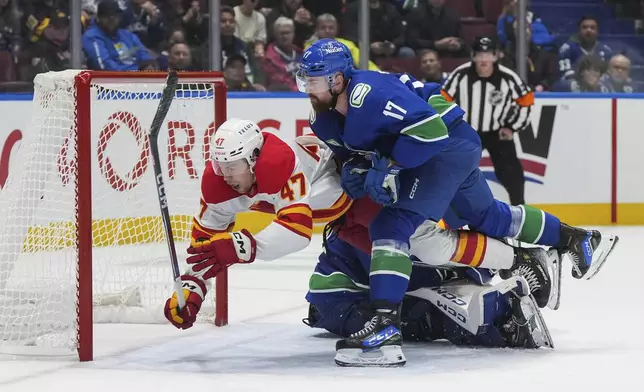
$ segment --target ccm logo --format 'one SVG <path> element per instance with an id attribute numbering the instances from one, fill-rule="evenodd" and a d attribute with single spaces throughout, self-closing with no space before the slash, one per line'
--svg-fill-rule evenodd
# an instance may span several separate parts
<path id="1" fill-rule="evenodd" d="M 410 192 L 409 197 L 411 199 L 413 199 L 419 183 L 419 179 L 417 178 L 416 178 L 414 179 L 414 183 Z"/>
<path id="2" fill-rule="evenodd" d="M 466 302 L 454 294 L 444 289 L 437 287 L 433 288 L 431 288 L 431 290 L 436 292 L 446 299 L 458 306 L 466 306 L 467 304 Z"/>
<path id="3" fill-rule="evenodd" d="M 458 312 L 448 305 L 443 303 L 440 302 L 442 301 L 437 301 L 436 305 L 441 308 L 442 308 L 444 312 L 445 312 L 457 320 L 462 323 L 467 323 L 467 321 L 466 317 L 462 314 Z"/>
<path id="4" fill-rule="evenodd" d="M 235 233 L 237 232 L 231 234 L 235 239 L 236 244 L 237 242 L 239 254 L 240 253 L 243 254 L 246 254 L 246 251 L 244 247 L 245 246 L 245 242 L 243 240 L 243 236 L 239 233 Z"/>

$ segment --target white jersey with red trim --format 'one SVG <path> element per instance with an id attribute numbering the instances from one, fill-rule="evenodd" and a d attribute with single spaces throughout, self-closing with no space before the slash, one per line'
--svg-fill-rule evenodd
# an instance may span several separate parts
<path id="1" fill-rule="evenodd" d="M 201 209 L 193 220 L 192 236 L 194 240 L 207 239 L 220 232 L 233 230 L 236 213 L 257 210 L 275 213 L 276 217 L 265 229 L 254 235 L 257 245 L 257 258 L 265 260 L 273 260 L 305 248 L 310 242 L 314 223 L 321 224 L 336 219 L 349 209 L 351 201 L 342 190 L 336 165 L 332 158 L 332 152 L 314 136 L 303 136 L 289 144 L 273 134 L 264 131 L 264 142 L 255 166 L 256 183 L 246 194 L 240 194 L 228 185 L 221 176 L 216 175 L 211 165 L 207 165 L 201 183 Z"/>

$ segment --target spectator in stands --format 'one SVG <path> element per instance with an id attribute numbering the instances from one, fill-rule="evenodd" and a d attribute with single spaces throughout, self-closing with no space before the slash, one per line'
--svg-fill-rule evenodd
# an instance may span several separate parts
<path id="1" fill-rule="evenodd" d="M 295 29 L 293 20 L 285 17 L 279 17 L 273 25 L 275 41 L 268 46 L 263 63 L 263 67 L 266 78 L 266 88 L 270 91 L 298 91 L 295 79 L 295 74 L 298 69 L 298 62 L 303 51 L 293 44 L 294 30 Z"/>
<path id="2" fill-rule="evenodd" d="M 526 61 L 527 63 L 527 82 L 534 90 L 538 92 L 550 90 L 557 79 L 557 58 L 556 54 L 540 47 L 533 42 L 531 35 L 534 30 L 528 22 L 526 29 L 526 35 L 528 54 Z M 515 41 L 518 34 L 514 33 L 507 36 L 512 39 L 507 41 L 500 63 L 516 72 L 517 71 L 516 52 L 517 45 Z M 516 19 L 512 30 L 516 31 L 517 26 Z"/>
<path id="3" fill-rule="evenodd" d="M 236 25 L 236 36 L 247 44 L 251 46 L 253 54 L 258 60 L 264 56 L 267 37 L 267 31 L 266 21 L 264 15 L 254 9 L 260 0 L 243 0 L 242 3 L 234 8 Z"/>
<path id="4" fill-rule="evenodd" d="M 176 31 L 178 29 L 182 29 L 185 33 L 185 39 L 188 44 L 192 46 L 198 46 L 207 40 L 209 27 L 206 19 L 201 11 L 199 1 L 185 0 L 169 0 L 162 4 L 161 12 L 166 22 L 166 30 Z"/>
<path id="5" fill-rule="evenodd" d="M 228 58 L 234 55 L 240 55 L 245 58 L 244 64 L 246 68 L 245 74 L 250 75 L 251 71 L 248 65 L 248 56 L 246 52 L 244 42 L 235 36 L 236 24 L 234 17 L 234 9 L 228 6 L 221 6 L 220 25 L 220 32 L 222 51 L 222 65 L 226 63 Z M 204 60 L 201 69 L 209 69 L 209 42 L 205 41 L 201 49 Z"/>
<path id="6" fill-rule="evenodd" d="M 606 93 L 610 92 L 609 88 L 603 84 L 601 77 L 604 66 L 604 64 L 599 57 L 592 55 L 585 55 L 578 61 L 577 68 L 571 78 L 559 80 L 554 87 L 554 91 L 571 92 L 579 93 L 584 92 Z"/>
<path id="7" fill-rule="evenodd" d="M 338 26 L 337 19 L 332 14 L 323 14 L 317 17 L 315 34 L 306 41 L 304 48 L 308 48 L 311 44 L 320 39 L 328 38 L 337 40 L 347 46 L 351 52 L 354 63 L 358 66 L 359 65 L 360 55 L 359 49 L 357 45 L 351 41 L 337 36 L 338 30 Z M 369 61 L 368 69 L 376 71 L 379 69 L 376 64 L 371 61 Z"/>
<path id="8" fill-rule="evenodd" d="M 403 20 L 398 11 L 394 5 L 385 0 L 369 0 L 370 42 L 371 56 L 377 63 L 380 58 L 392 57 L 396 54 L 400 57 L 414 58 L 415 54 L 414 50 L 408 47 L 404 46 L 405 42 Z M 353 2 L 347 6 L 343 19 L 342 29 L 344 37 L 356 43 L 359 39 L 358 18 L 360 2 Z"/>
<path id="9" fill-rule="evenodd" d="M 246 76 L 245 70 L 247 67 L 247 61 L 245 57 L 239 54 L 232 54 L 225 63 L 224 70 L 224 75 L 227 85 L 228 91 L 266 91 L 263 86 L 251 83 Z"/>
<path id="10" fill-rule="evenodd" d="M 177 27 L 171 30 L 167 40 L 168 46 L 168 48 L 175 44 L 176 43 L 180 42 L 190 44 L 190 40 L 188 38 L 188 34 L 181 27 Z"/>
<path id="11" fill-rule="evenodd" d="M 515 41 L 516 18 L 517 8 L 516 9 L 517 0 L 505 0 L 503 10 L 497 22 L 497 34 L 499 43 L 504 50 L 508 44 Z M 527 15 L 528 20 L 531 25 L 531 41 L 534 45 L 554 50 L 555 37 L 551 35 L 547 27 L 541 18 L 529 11 L 528 10 Z M 527 7 L 531 1 L 527 1 Z"/>
<path id="12" fill-rule="evenodd" d="M 121 22 L 122 11 L 115 0 L 102 0 L 98 5 L 96 18 L 82 37 L 82 48 L 87 57 L 88 69 L 118 71 L 148 69 L 156 69 L 156 63 L 141 42 L 136 34 L 118 27 Z"/>
<path id="13" fill-rule="evenodd" d="M 69 18 L 67 14 L 62 11 L 59 11 L 46 17 L 43 22 L 38 28 L 37 35 L 32 35 L 32 40 L 25 45 L 21 53 L 21 57 L 20 76 L 22 80 L 33 80 L 36 74 L 51 71 L 61 71 L 70 67 L 69 33 Z"/>
<path id="14" fill-rule="evenodd" d="M 192 65 L 192 57 L 190 48 L 186 43 L 178 42 L 173 44 L 170 48 L 169 53 L 167 59 L 167 69 L 162 69 L 164 70 L 187 71 L 195 70 Z"/>
<path id="15" fill-rule="evenodd" d="M 16 79 L 15 63 L 21 46 L 20 21 L 20 13 L 16 2 L 9 0 L 0 0 L 0 82 L 12 81 Z"/>
<path id="16" fill-rule="evenodd" d="M 430 83 L 428 82 L 443 84 L 445 80 L 443 74 L 439 57 L 436 51 L 429 49 L 420 50 L 419 57 L 420 64 L 419 71 L 419 80 L 425 83 Z"/>
<path id="17" fill-rule="evenodd" d="M 220 32 L 222 52 L 222 65 L 227 63 L 227 59 L 234 55 L 239 55 L 245 58 L 244 66 L 246 78 L 251 82 L 255 82 L 262 77 L 255 63 L 255 58 L 247 52 L 245 43 L 240 39 L 235 36 L 236 26 L 233 8 L 226 6 L 222 6 L 220 13 Z M 209 42 L 207 41 L 200 47 L 201 57 L 202 61 L 199 68 L 202 69 L 209 69 Z"/>
<path id="18" fill-rule="evenodd" d="M 171 30 L 167 40 L 164 45 L 164 49 L 158 57 L 157 60 L 160 70 L 168 70 L 168 58 L 170 54 L 170 49 L 177 43 L 185 43 L 189 46 L 190 45 L 187 40 L 185 31 L 180 27 L 176 27 Z"/>
<path id="19" fill-rule="evenodd" d="M 440 56 L 467 57 L 464 41 L 460 36 L 460 22 L 459 17 L 456 13 L 445 6 L 446 0 L 428 0 L 427 2 L 420 1 L 417 8 L 406 17 L 408 23 L 407 28 L 407 35 L 406 42 L 413 50 L 428 49 L 432 49 L 438 52 Z"/>
<path id="20" fill-rule="evenodd" d="M 49 24 L 52 18 L 57 18 L 61 13 L 67 15 L 68 6 L 67 2 L 60 0 L 33 0 L 31 1 L 24 1 L 20 3 L 23 11 L 22 22 L 24 30 L 23 35 L 26 42 L 37 42 L 41 37 L 44 30 Z"/>
<path id="21" fill-rule="evenodd" d="M 583 16 L 580 20 L 578 25 L 579 29 L 578 33 L 572 37 L 559 48 L 559 56 L 558 65 L 561 78 L 571 78 L 573 75 L 578 62 L 583 57 L 587 55 L 595 55 L 605 63 L 612 57 L 612 49 L 598 40 L 598 22 L 594 17 L 588 16 Z"/>
<path id="22" fill-rule="evenodd" d="M 279 16 L 284 16 L 294 20 L 295 30 L 294 42 L 298 47 L 302 48 L 305 42 L 313 33 L 315 29 L 313 15 L 309 10 L 302 6 L 302 0 L 282 0 L 280 6 L 272 9 L 272 10 L 266 17 L 266 25 L 271 27 Z M 270 28 L 267 31 L 269 35 L 268 41 L 272 41 L 274 39 L 272 35 L 272 29 Z"/>
<path id="23" fill-rule="evenodd" d="M 635 82 L 630 77 L 631 62 L 625 55 L 617 54 L 610 59 L 607 71 L 601 78 L 601 82 L 608 88 L 610 92 L 619 93 L 633 93 L 642 91 L 642 86 Z"/>
<path id="24" fill-rule="evenodd" d="M 159 50 L 165 36 L 165 28 L 162 15 L 158 7 L 151 0 L 127 0 L 126 7 L 123 13 L 120 27 L 128 30 L 136 34 L 144 45 L 151 50 Z"/>

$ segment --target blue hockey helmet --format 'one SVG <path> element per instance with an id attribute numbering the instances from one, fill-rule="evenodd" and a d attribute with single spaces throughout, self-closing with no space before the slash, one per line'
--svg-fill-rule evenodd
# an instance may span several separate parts
<path id="1" fill-rule="evenodd" d="M 330 90 L 333 85 L 333 78 L 336 73 L 342 73 L 345 79 L 349 78 L 354 67 L 353 61 L 350 51 L 347 46 L 333 39 L 321 39 L 312 44 L 303 54 L 299 63 L 299 69 L 296 75 L 296 79 L 299 91 L 307 93 L 316 93 Z"/>

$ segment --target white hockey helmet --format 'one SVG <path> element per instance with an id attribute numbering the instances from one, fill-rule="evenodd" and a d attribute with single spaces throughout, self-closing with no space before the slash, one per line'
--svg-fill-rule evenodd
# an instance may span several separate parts
<path id="1" fill-rule="evenodd" d="M 253 173 L 256 161 L 264 141 L 262 133 L 257 124 L 252 121 L 232 118 L 224 122 L 217 130 L 212 139 L 210 149 L 212 158 L 211 163 L 216 174 L 221 175 L 233 175 L 238 174 L 250 169 Z"/>

